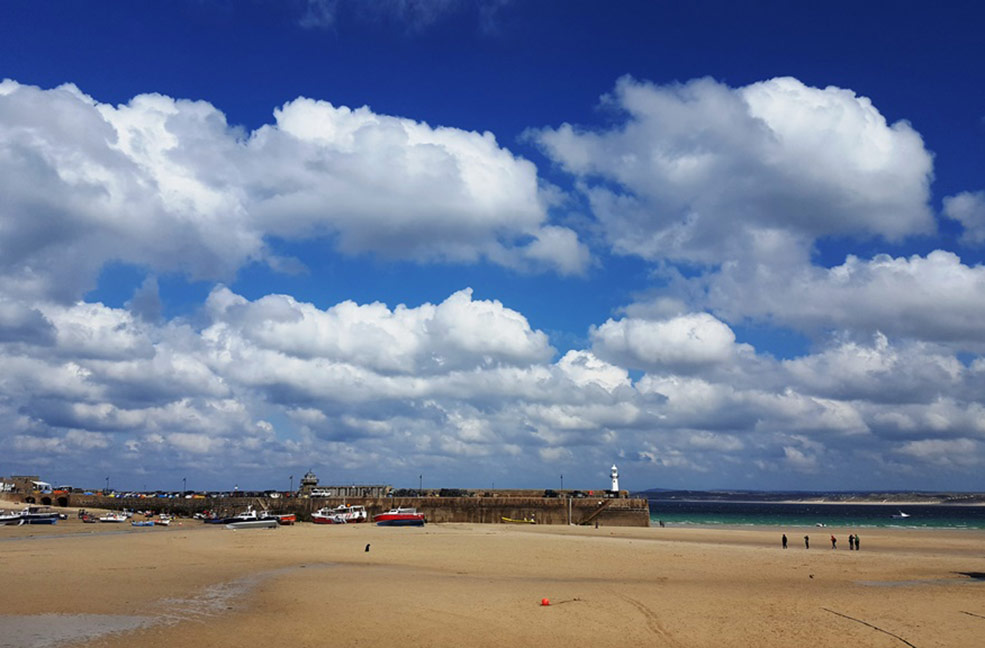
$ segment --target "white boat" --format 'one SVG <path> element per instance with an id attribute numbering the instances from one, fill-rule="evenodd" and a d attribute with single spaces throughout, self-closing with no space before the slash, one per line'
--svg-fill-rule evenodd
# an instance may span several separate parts
<path id="1" fill-rule="evenodd" d="M 316 511 L 312 515 L 312 522 L 318 524 L 343 524 L 363 522 L 367 520 L 368 515 L 364 506 L 348 505 L 342 504 L 334 508 L 328 507 L 324 507 Z"/>
<path id="2" fill-rule="evenodd" d="M 172 520 L 172 516 L 165 514 L 160 514 L 158 519 L 156 522 L 158 525 L 169 526 Z"/>
<path id="3" fill-rule="evenodd" d="M 905 519 L 911 517 L 910 514 L 908 514 L 902 511 L 900 511 L 896 514 L 892 515 L 893 520 L 894 519 Z"/>
<path id="4" fill-rule="evenodd" d="M 19 512 L 0 511 L 0 525 L 41 524 L 54 524 L 60 519 L 65 519 L 61 514 L 54 512 L 47 506 L 39 506 L 29 505 Z"/>
<path id="5" fill-rule="evenodd" d="M 114 513 L 110 512 L 103 515 L 98 518 L 98 521 L 104 523 L 122 523 L 128 521 L 128 516 L 123 513 Z"/>
<path id="6" fill-rule="evenodd" d="M 247 506 L 246 510 L 226 520 L 227 524 L 225 525 L 227 529 L 254 528 L 273 528 L 279 525 L 277 518 L 272 516 L 268 516 L 266 512 L 258 512 L 251 506 Z"/>

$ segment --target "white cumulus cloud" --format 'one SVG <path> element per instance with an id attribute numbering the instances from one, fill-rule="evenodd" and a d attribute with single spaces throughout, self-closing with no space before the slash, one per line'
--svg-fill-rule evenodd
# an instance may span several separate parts
<path id="1" fill-rule="evenodd" d="M 104 104 L 70 84 L 47 90 L 6 80 L 0 83 L 0 214 L 0 292 L 11 295 L 47 295 L 72 301 L 91 288 L 99 270 L 108 262 L 122 262 L 199 279 L 223 279 L 251 260 L 281 265 L 267 247 L 267 238 L 330 240 L 340 251 L 427 262 L 491 262 L 522 270 L 554 270 L 568 275 L 583 272 L 590 256 L 573 231 L 547 222 L 547 200 L 533 164 L 500 147 L 493 135 L 445 127 L 304 98 L 288 102 L 274 112 L 275 121 L 250 133 L 228 125 L 224 114 L 209 103 L 144 93 L 119 106 Z"/>
<path id="2" fill-rule="evenodd" d="M 603 102 L 626 116 L 615 128 L 592 131 L 567 124 L 535 134 L 547 154 L 577 179 L 614 250 L 652 260 L 667 259 L 706 263 L 747 256 L 754 238 L 774 231 L 791 244 L 806 247 L 812 239 L 824 236 L 880 236 L 895 240 L 910 234 L 933 232 L 933 215 L 927 205 L 933 162 L 919 135 L 905 121 L 889 125 L 870 100 L 843 88 L 811 88 L 792 78 L 778 78 L 735 89 L 707 78 L 676 85 L 660 86 L 625 77 Z"/>

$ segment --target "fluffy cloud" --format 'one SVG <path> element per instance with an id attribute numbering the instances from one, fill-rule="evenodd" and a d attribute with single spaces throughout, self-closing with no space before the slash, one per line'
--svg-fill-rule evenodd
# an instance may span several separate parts
<path id="1" fill-rule="evenodd" d="M 473 262 L 482 259 L 509 268 L 549 267 L 562 274 L 579 274 L 593 262 L 576 233 L 546 218 L 558 190 L 541 186 L 534 166 L 499 146 L 493 137 L 301 98 L 277 109 L 274 122 L 249 133 L 228 125 L 223 114 L 209 104 L 144 94 L 119 107 L 102 104 L 71 86 L 45 91 L 7 81 L 0 84 L 0 439 L 6 465 L 26 474 L 60 466 L 83 478 L 125 465 L 132 479 L 170 465 L 212 476 L 214 486 L 233 475 L 287 475 L 303 466 L 326 466 L 334 479 L 412 482 L 426 469 L 452 485 L 540 485 L 545 469 L 604 478 L 610 463 L 627 464 L 637 486 L 689 484 L 700 474 L 722 486 L 759 485 L 765 472 L 789 487 L 830 487 L 833 471 L 904 488 L 915 474 L 933 480 L 946 466 L 955 484 L 978 485 L 985 456 L 985 361 L 962 354 L 981 354 L 985 274 L 947 250 L 906 257 L 848 257 L 834 268 L 811 265 L 812 245 L 825 236 L 875 236 L 894 240 L 933 229 L 927 205 L 931 157 L 906 123 L 888 124 L 867 100 L 846 90 L 809 88 L 788 78 L 735 89 L 707 80 L 663 88 L 624 78 L 608 101 L 627 115 L 620 128 L 592 133 L 566 126 L 539 134 L 541 144 L 576 180 L 614 250 L 657 262 L 655 295 L 588 329 L 589 345 L 557 356 L 550 338 L 522 313 L 464 288 L 435 303 L 389 305 L 344 301 L 325 308 L 282 293 L 250 299 L 218 284 L 195 314 L 167 321 L 153 273 L 124 309 L 79 300 L 106 264 L 114 261 L 201 278 L 226 277 L 251 260 L 277 264 L 267 240 L 327 240 L 344 253 L 426 261 Z M 747 319 L 810 333 L 814 347 L 797 358 L 777 359 L 737 340 Z M 945 201 L 945 213 L 963 223 L 968 244 L 977 236 L 979 195 L 961 194 Z"/>
<path id="2" fill-rule="evenodd" d="M 811 332 L 829 329 L 857 330 L 868 337 L 880 330 L 888 335 L 940 342 L 976 352 L 982 352 L 981 322 L 985 319 L 985 267 L 965 265 L 953 252 L 938 250 L 924 256 L 914 255 L 908 258 L 878 255 L 868 261 L 850 255 L 843 264 L 830 268 L 803 265 L 778 273 L 763 265 L 729 268 L 706 280 L 708 287 L 707 305 L 728 320 L 761 319 Z"/>
<path id="3" fill-rule="evenodd" d="M 314 359 L 359 366 L 379 373 L 424 374 L 499 364 L 527 365 L 547 361 L 554 353 L 542 331 L 532 331 L 525 317 L 495 301 L 473 300 L 471 288 L 459 291 L 438 305 L 427 304 L 414 308 L 399 305 L 392 311 L 383 304 L 358 305 L 352 302 L 344 302 L 324 311 L 282 295 L 271 295 L 254 302 L 248 302 L 225 288 L 217 288 L 210 297 L 206 305 L 217 324 L 205 331 L 205 338 L 213 340 L 228 339 L 233 336 L 266 349 L 303 359 Z"/>
<path id="4" fill-rule="evenodd" d="M 228 277 L 244 263 L 257 259 L 276 264 L 265 244 L 267 236 L 295 239 L 331 237 L 341 251 L 424 261 L 474 262 L 483 259 L 514 268 L 549 268 L 565 273 L 583 272 L 589 255 L 572 231 L 547 223 L 546 206 L 534 165 L 499 147 L 493 135 L 432 126 L 411 120 L 300 98 L 275 110 L 275 122 L 250 133 L 228 126 L 224 114 L 206 102 L 179 100 L 156 94 L 140 95 L 119 107 L 100 103 L 70 84 L 48 91 L 7 80 L 0 83 L 0 192 L 6 197 L 0 216 L 0 291 L 10 295 L 51 295 L 65 300 L 82 296 L 107 261 L 130 263 L 164 272 L 182 272 L 195 279 Z"/>
<path id="5" fill-rule="evenodd" d="M 813 393 L 843 400 L 861 400 L 879 403 L 921 402 L 931 403 L 943 394 L 956 392 L 965 380 L 965 369 L 961 362 L 952 354 L 925 344 L 910 343 L 900 346 L 892 346 L 885 335 L 877 334 L 871 346 L 847 341 L 815 354 L 787 361 L 782 364 L 791 377 L 791 383 Z"/>
<path id="6" fill-rule="evenodd" d="M 580 185 L 614 250 L 653 260 L 666 259 L 708 263 L 746 256 L 757 236 L 781 236 L 785 242 L 806 248 L 811 240 L 824 236 L 881 236 L 891 239 L 934 230 L 933 215 L 927 206 L 932 160 L 919 135 L 905 121 L 889 125 L 868 99 L 841 88 L 810 88 L 791 78 L 778 78 L 735 89 L 705 78 L 680 85 L 658 86 L 623 77 L 605 103 L 627 116 L 618 127 L 602 132 L 583 131 L 567 124 L 535 134 L 547 154 L 579 179 Z"/>
<path id="7" fill-rule="evenodd" d="M 961 223 L 964 229 L 961 239 L 966 244 L 979 246 L 985 243 L 985 191 L 977 192 L 963 192 L 956 195 L 944 198 L 943 203 L 944 215 Z"/>
<path id="8" fill-rule="evenodd" d="M 546 462 L 566 471 L 629 462 L 632 471 L 664 483 L 708 473 L 743 484 L 752 470 L 820 480 L 831 462 L 871 469 L 875 457 L 895 456 L 899 462 L 876 462 L 886 480 L 903 480 L 921 466 L 951 465 L 956 470 L 973 470 L 982 463 L 985 411 L 979 396 L 985 377 L 979 363 L 967 368 L 942 347 L 894 342 L 882 335 L 865 345 L 843 340 L 796 360 L 774 362 L 737 343 L 725 323 L 702 313 L 657 319 L 627 318 L 609 321 L 595 329 L 594 350 L 571 350 L 555 361 L 547 336 L 531 327 L 522 314 L 461 290 L 440 303 L 402 306 L 345 302 L 324 309 L 277 294 L 250 301 L 221 286 L 208 298 L 203 329 L 176 322 L 155 325 L 103 305 L 37 306 L 54 330 L 44 345 L 13 341 L 1 344 L 0 411 L 9 463 L 36 466 L 70 457 L 92 467 L 123 463 L 149 472 L 143 461 L 164 462 L 214 475 L 292 469 L 298 465 L 322 465 L 364 477 L 383 467 L 408 480 L 425 464 L 459 484 L 474 485 L 480 461 L 485 478 L 508 481 L 506 472 L 542 470 Z M 644 366 L 649 372 L 633 381 L 626 368 Z M 954 450 L 961 439 L 967 452 L 958 462 Z M 627 357 L 626 364 L 596 354 Z"/>
<path id="9" fill-rule="evenodd" d="M 729 362 L 740 349 L 735 343 L 735 335 L 726 324 L 706 313 L 693 313 L 664 320 L 647 320 L 635 318 L 608 321 L 591 331 L 593 350 L 601 357 L 632 368 L 645 369 L 649 371 L 687 371 Z"/>

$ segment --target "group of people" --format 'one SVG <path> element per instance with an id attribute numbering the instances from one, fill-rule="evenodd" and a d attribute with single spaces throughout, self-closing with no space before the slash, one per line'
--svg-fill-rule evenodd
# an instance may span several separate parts
<path id="1" fill-rule="evenodd" d="M 850 534 L 848 538 L 850 550 L 860 550 L 859 537 L 857 534 Z M 831 535 L 830 540 L 832 549 L 837 549 L 837 538 L 833 535 Z M 781 540 L 783 549 L 786 549 L 788 545 L 788 538 L 784 533 Z M 805 549 L 810 549 L 810 539 L 808 534 L 804 536 Z"/>

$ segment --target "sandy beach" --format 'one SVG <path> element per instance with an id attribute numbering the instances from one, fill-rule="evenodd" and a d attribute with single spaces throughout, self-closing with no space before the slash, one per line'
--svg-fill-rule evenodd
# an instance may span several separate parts
<path id="1" fill-rule="evenodd" d="M 342 646 L 537 646 L 541 648 L 602 645 L 696 647 L 745 646 L 865 646 L 970 647 L 979 645 L 985 629 L 985 580 L 968 575 L 985 573 L 985 531 L 862 530 L 861 551 L 848 551 L 848 529 L 591 528 L 557 526 L 434 524 L 421 528 L 382 528 L 369 524 L 338 526 L 297 525 L 269 530 L 232 530 L 187 520 L 164 529 L 83 524 L 72 518 L 51 527 L 0 527 L 0 632 L 0 646 Z M 790 537 L 790 549 L 779 548 L 783 531 Z M 830 549 L 829 535 L 838 536 L 838 550 Z M 804 550 L 803 535 L 811 536 L 811 550 Z"/>

